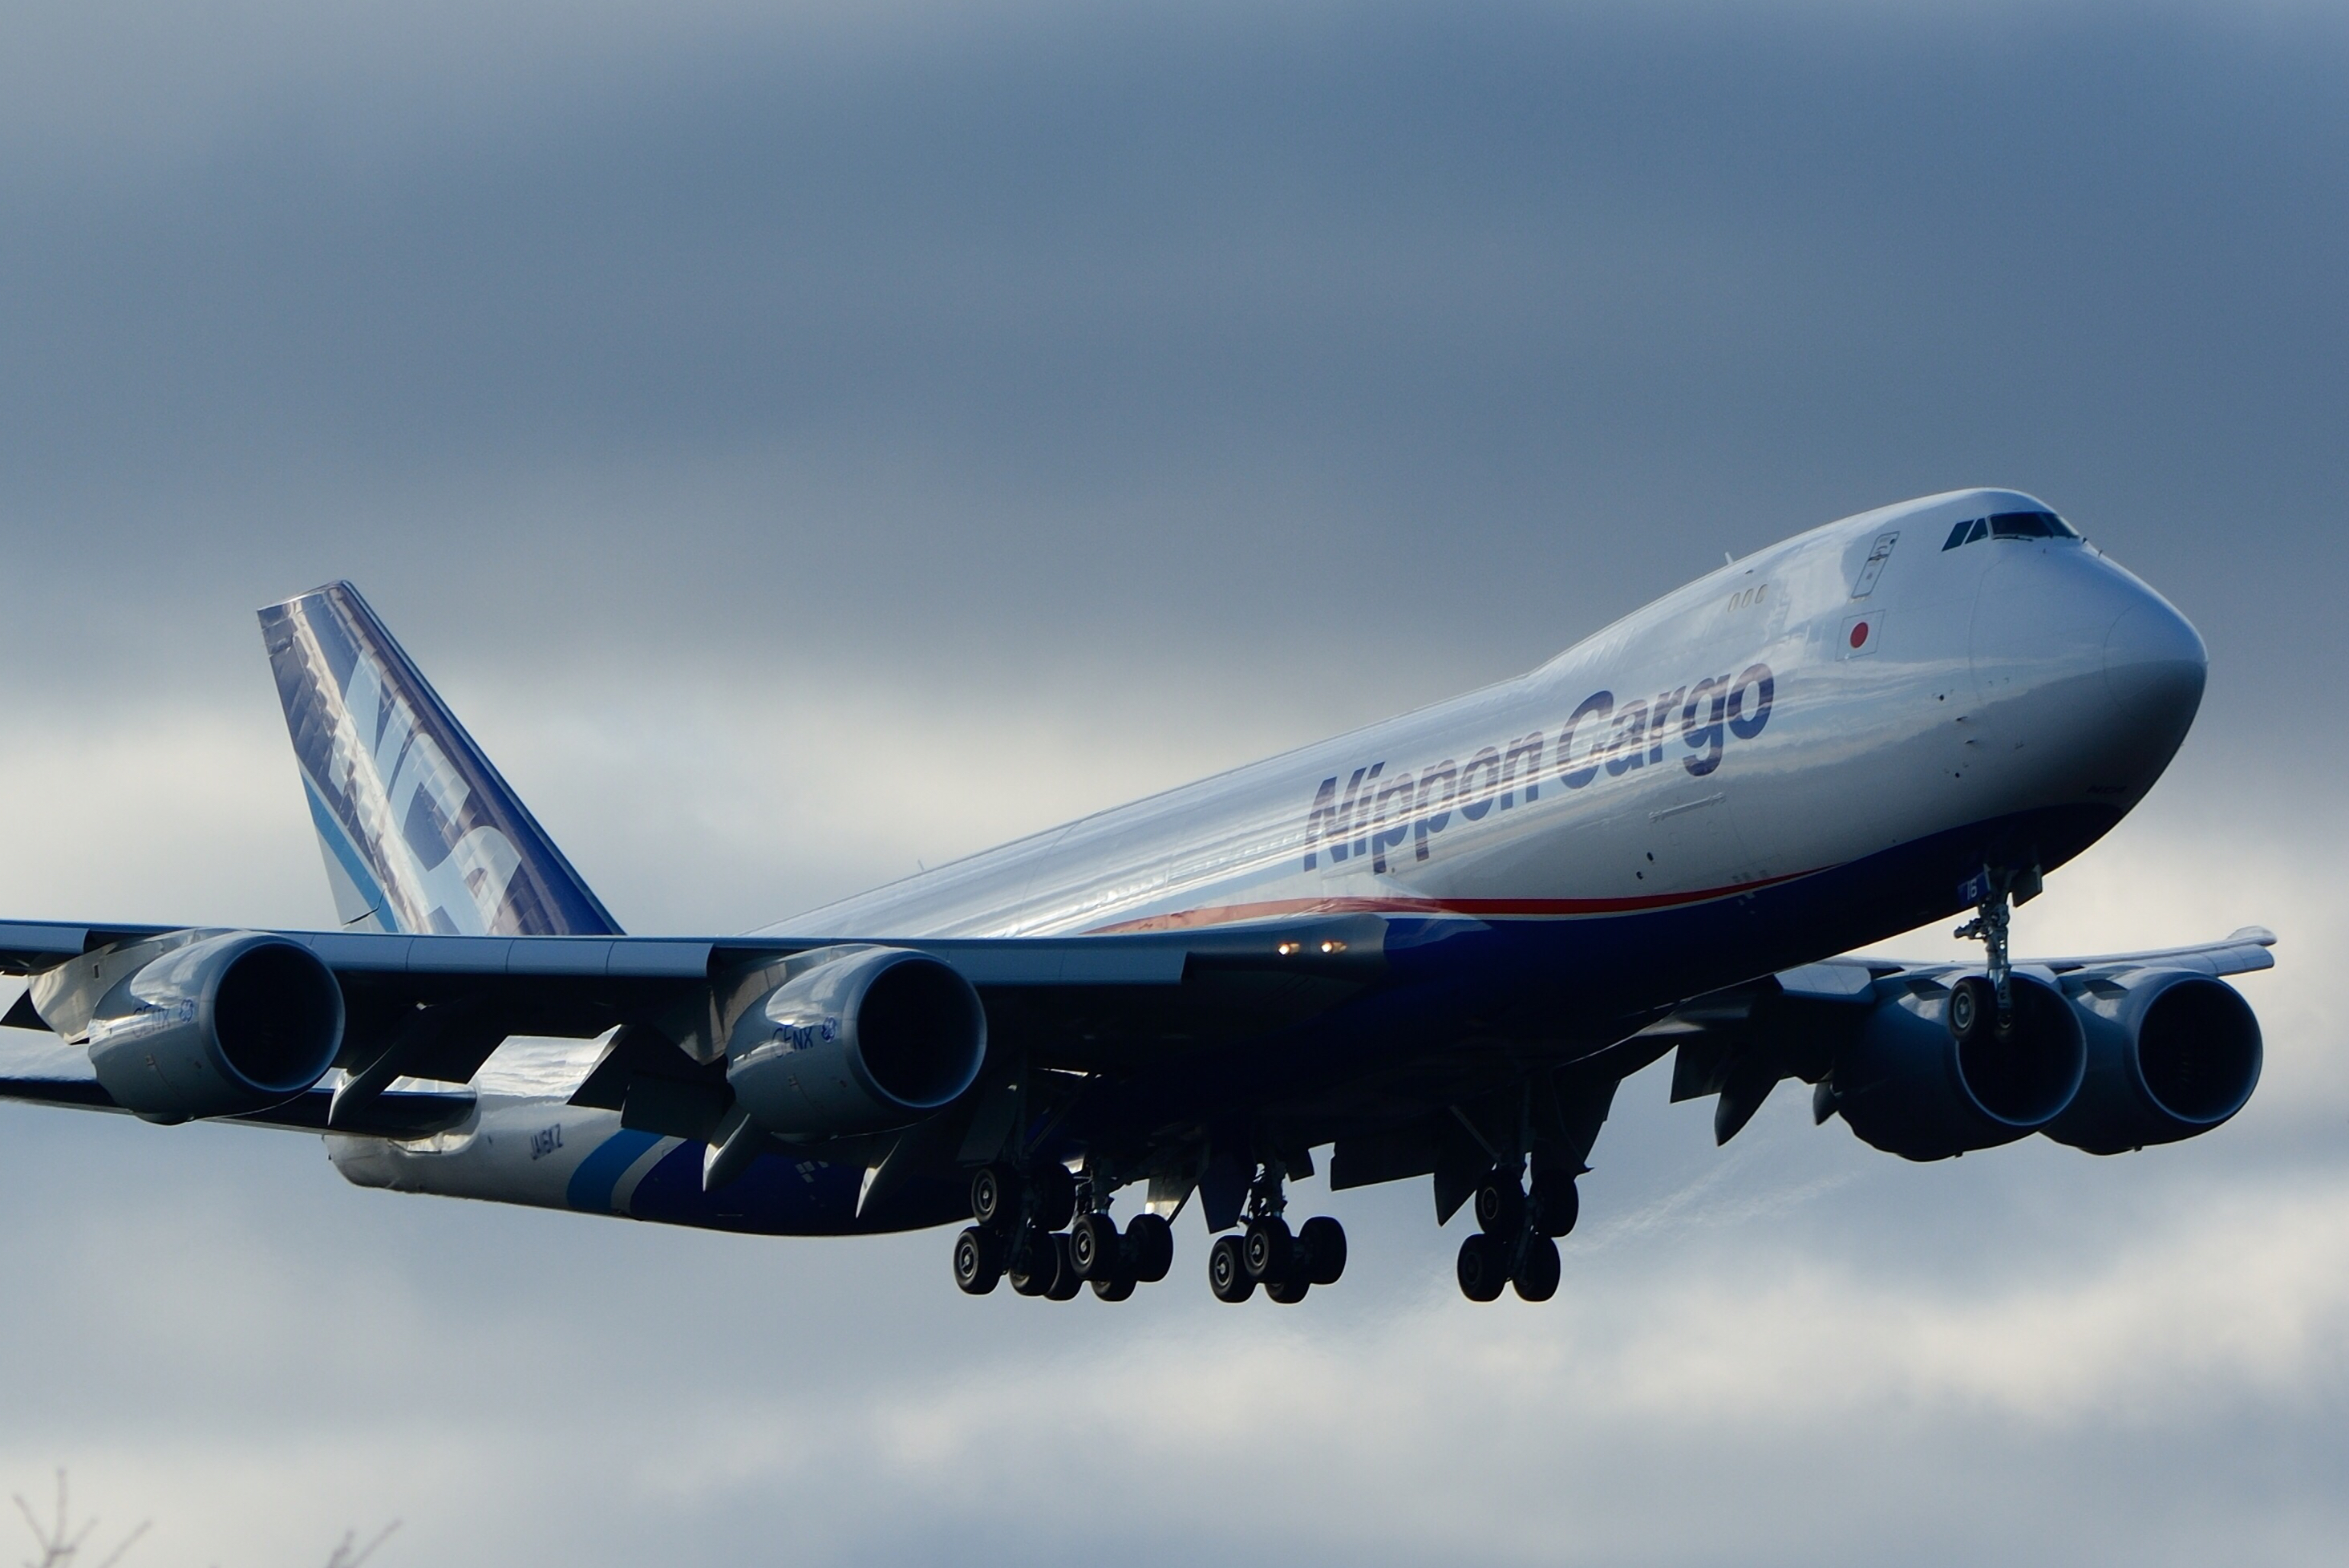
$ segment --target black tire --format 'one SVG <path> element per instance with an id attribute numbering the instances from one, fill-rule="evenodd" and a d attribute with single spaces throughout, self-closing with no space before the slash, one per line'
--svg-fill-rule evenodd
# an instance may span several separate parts
<path id="1" fill-rule="evenodd" d="M 1300 1275 L 1292 1275 L 1287 1278 L 1266 1282 L 1264 1288 L 1268 1300 L 1283 1304 L 1294 1304 L 1304 1300 L 1310 1288 L 1310 1282 Z"/>
<path id="2" fill-rule="evenodd" d="M 1986 976 L 1964 976 L 1953 985 L 1944 1010 L 1947 1025 L 1953 1039 L 1963 1045 L 1994 1030 L 1997 1015 L 1995 990 Z"/>
<path id="3" fill-rule="evenodd" d="M 1461 1246 L 1454 1273 L 1463 1294 L 1473 1302 L 1488 1303 L 1496 1299 L 1508 1282 L 1507 1258 L 1500 1243 L 1495 1238 L 1480 1231 L 1467 1236 Z"/>
<path id="4" fill-rule="evenodd" d="M 1211 1291 L 1219 1301 L 1235 1303 L 1246 1301 L 1254 1292 L 1257 1282 L 1246 1268 L 1244 1237 L 1226 1233 L 1217 1238 L 1210 1250 L 1208 1266 Z"/>
<path id="5" fill-rule="evenodd" d="M 1535 1231 L 1548 1237 L 1564 1237 L 1572 1231 L 1578 1217 L 1578 1191 L 1574 1179 L 1557 1170 L 1538 1175 L 1533 1182 L 1529 1210 Z"/>
<path id="6" fill-rule="evenodd" d="M 1250 1279 L 1260 1282 L 1288 1278 L 1293 1272 L 1296 1242 L 1285 1221 L 1276 1217 L 1251 1221 L 1245 1231 L 1243 1260 Z"/>
<path id="7" fill-rule="evenodd" d="M 1023 1296 L 1040 1297 L 1048 1295 L 1057 1282 L 1062 1259 L 1057 1236 L 1030 1227 L 1011 1251 L 1012 1260 L 1006 1272 L 1013 1290 Z"/>
<path id="8" fill-rule="evenodd" d="M 1070 1256 L 1070 1237 L 1064 1232 L 1055 1232 L 1051 1238 L 1052 1250 L 1058 1260 L 1058 1273 L 1050 1288 L 1044 1293 L 1047 1299 L 1064 1302 L 1075 1298 L 1085 1283 L 1076 1273 Z"/>
<path id="9" fill-rule="evenodd" d="M 1115 1278 L 1121 1271 L 1122 1245 L 1115 1221 L 1109 1215 L 1096 1212 L 1078 1217 L 1069 1234 L 1069 1252 L 1076 1275 L 1081 1280 L 1092 1281 Z"/>
<path id="10" fill-rule="evenodd" d="M 1516 1175 L 1496 1170 L 1489 1175 L 1475 1195 L 1474 1212 L 1476 1224 L 1482 1232 L 1513 1241 L 1522 1230 L 1526 1208 L 1526 1197 Z"/>
<path id="11" fill-rule="evenodd" d="M 1030 1216 L 1032 1222 L 1049 1231 L 1059 1231 L 1069 1224 L 1074 1216 L 1075 1180 L 1066 1168 L 1055 1162 L 1046 1162 L 1033 1168 L 1028 1175 L 1034 1199 L 1034 1210 Z"/>
<path id="12" fill-rule="evenodd" d="M 1298 1271 L 1300 1277 L 1313 1284 L 1332 1285 L 1341 1277 L 1348 1256 L 1348 1241 L 1342 1225 L 1331 1216 L 1317 1216 L 1308 1220 L 1298 1232 Z"/>
<path id="13" fill-rule="evenodd" d="M 989 1165 L 974 1173 L 971 1185 L 970 1206 L 973 1220 L 978 1225 L 1000 1231 L 1009 1230 L 1014 1218 L 1018 1189 L 1015 1178 L 1002 1167 Z"/>
<path id="14" fill-rule="evenodd" d="M 1121 1275 L 1114 1278 L 1096 1278 L 1092 1281 L 1092 1287 L 1098 1299 L 1112 1302 L 1123 1301 L 1132 1297 L 1135 1289 L 1135 1281 L 1130 1276 Z"/>
<path id="15" fill-rule="evenodd" d="M 1558 1251 L 1554 1241 L 1544 1235 L 1536 1234 L 1526 1237 L 1510 1280 L 1518 1296 L 1528 1302 L 1545 1302 L 1555 1294 L 1560 1282 L 1562 1269 Z"/>
<path id="16" fill-rule="evenodd" d="M 1003 1276 L 1004 1240 L 996 1232 L 976 1225 L 965 1229 L 958 1236 L 953 1252 L 953 1271 L 957 1287 L 965 1293 L 974 1295 L 991 1293 Z"/>
<path id="17" fill-rule="evenodd" d="M 1124 1230 L 1124 1243 L 1128 1265 L 1136 1282 L 1154 1283 L 1164 1279 L 1172 1265 L 1174 1248 L 1171 1225 L 1164 1217 L 1146 1211 L 1134 1217 Z"/>

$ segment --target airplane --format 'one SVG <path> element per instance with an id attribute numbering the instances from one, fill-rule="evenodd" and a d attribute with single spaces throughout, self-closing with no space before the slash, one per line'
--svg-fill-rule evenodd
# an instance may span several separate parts
<path id="1" fill-rule="evenodd" d="M 1514 680 L 1067 825 L 737 937 L 627 936 L 351 586 L 333 583 L 259 613 L 340 924 L 322 932 L 16 921 L 0 926 L 0 969 L 27 982 L 1 1023 L 58 1036 L 31 1065 L 9 1056 L 0 1098 L 127 1112 L 156 1124 L 217 1119 L 320 1133 L 352 1183 L 760 1234 L 858 1234 L 957 1224 L 952 1275 L 962 1292 L 1123 1300 L 1171 1270 L 1174 1217 L 1196 1199 L 1216 1297 L 1296 1303 L 1344 1272 L 1345 1231 L 1331 1215 L 1289 1224 L 1286 1187 L 1326 1164 L 1331 1189 L 1427 1179 L 1439 1226 L 1470 1208 L 1454 1275 L 1471 1300 L 1554 1295 L 1587 1162 L 1621 1081 L 1671 1054 L 1673 1100 L 1713 1096 L 1715 1140 L 1725 1144 L 1789 1078 L 1874 1148 L 1930 1161 L 2042 1136 L 2102 1156 L 2199 1137 L 2231 1118 L 2257 1086 L 2264 1047 L 2254 1012 L 2223 978 L 2272 965 L 2263 928 L 2187 949 L 2029 961 L 2009 953 L 2011 911 L 2136 806 L 2183 742 L 2205 690 L 2206 646 L 2181 613 L 2027 493 L 1973 488 L 1852 515 L 1723 566 Z M 494 1052 L 532 1039 L 598 1044 L 549 1092 L 505 1092 L 478 1079 Z M 1958 914 L 1985 948 L 1980 965 L 1837 956 Z"/>

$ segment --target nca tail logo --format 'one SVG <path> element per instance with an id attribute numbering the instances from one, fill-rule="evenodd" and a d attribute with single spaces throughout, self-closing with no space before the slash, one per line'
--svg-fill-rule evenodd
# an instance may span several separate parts
<path id="1" fill-rule="evenodd" d="M 375 656 L 361 650 L 332 711 L 333 732 L 323 784 L 347 803 L 341 818 L 354 829 L 399 916 L 398 929 L 482 934 L 492 929 L 522 860 L 513 845 L 499 828 L 485 824 L 460 833 L 458 826 L 472 790 L 431 733 L 419 732 L 412 707 L 389 688 Z M 411 841 L 411 829 L 419 826 L 434 857 L 429 865 Z M 419 802 L 429 807 L 419 826 Z"/>

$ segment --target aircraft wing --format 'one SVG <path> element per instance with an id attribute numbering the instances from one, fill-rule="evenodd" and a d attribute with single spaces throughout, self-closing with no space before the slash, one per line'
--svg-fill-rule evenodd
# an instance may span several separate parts
<path id="1" fill-rule="evenodd" d="M 335 975 L 345 996 L 346 1033 L 336 1065 L 369 1082 L 371 1098 L 397 1077 L 468 1083 L 502 1041 L 518 1035 L 588 1039 L 630 1024 L 642 1027 L 611 1059 L 624 1079 L 631 1063 L 668 1077 L 692 1067 L 690 1037 L 715 981 L 800 952 L 844 944 L 835 939 L 456 936 L 293 931 L 266 933 L 309 948 Z M 1384 971 L 1385 919 L 1360 915 L 1310 918 L 1237 929 L 1076 938 L 890 940 L 874 944 L 916 950 L 947 963 L 972 983 L 987 1006 L 992 1048 L 1024 1054 L 1032 1066 L 1080 1073 L 1142 1066 L 1168 1052 L 1275 1029 L 1328 1009 L 1375 983 Z M 98 1000 L 132 968 L 208 931 L 150 926 L 0 922 L 0 973 L 31 976 L 34 983 L 0 1023 L 78 1038 L 87 1030 Z M 97 1085 L 44 1089 L 47 1079 L 0 1077 L 0 1096 L 97 1106 Z M 413 1123 L 436 1114 L 419 1106 L 383 1121 L 388 1136 L 413 1136 Z M 295 1101 L 269 1114 L 274 1125 L 326 1126 Z M 585 1105 L 626 1092 L 606 1072 Z M 336 1130 L 367 1130 L 337 1115 Z"/>
<path id="2" fill-rule="evenodd" d="M 1677 1048 L 1671 1098 L 1674 1102 L 1716 1095 L 1716 1142 L 1724 1143 L 1745 1125 L 1777 1083 L 1791 1075 L 1816 1084 L 1836 1044 L 1849 1036 L 1891 985 L 1940 985 L 1958 974 L 1979 971 L 1979 965 L 1957 961 L 1909 961 L 1854 956 L 1808 964 L 1692 999 L 1640 1031 L 1640 1037 Z M 2014 961 L 2013 971 L 2073 987 L 2143 970 L 2186 971 L 2216 978 L 2271 969 L 2275 934 L 2264 927 L 2243 927 L 2220 940 L 2180 947 L 2092 956 Z"/>
<path id="3" fill-rule="evenodd" d="M 2043 970 L 2063 977 L 2085 971 L 2116 973 L 2142 968 L 2184 969 L 2217 977 L 2271 969 L 2275 961 L 2271 951 L 2278 938 L 2265 927 L 2248 926 L 2215 941 L 2173 948 L 2103 955 L 2016 961 L 2017 969 Z M 1972 966 L 1954 960 L 1918 964 L 1865 958 L 1836 961 L 1787 972 L 1798 976 L 1811 971 L 1848 964 L 1865 965 L 1878 974 L 1936 974 L 1964 971 Z"/>

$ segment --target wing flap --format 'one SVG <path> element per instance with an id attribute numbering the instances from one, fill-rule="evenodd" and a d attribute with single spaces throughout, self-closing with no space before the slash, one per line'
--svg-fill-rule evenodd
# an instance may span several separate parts
<path id="1" fill-rule="evenodd" d="M 0 923 L 0 973 L 24 975 L 45 970 L 98 948 L 169 933 L 174 928 L 157 926 L 126 926 L 97 927 L 69 922 L 15 921 Z"/>
<path id="2" fill-rule="evenodd" d="M 428 1137 L 460 1124 L 471 1111 L 475 1097 L 470 1093 L 407 1091 L 381 1096 L 369 1102 L 363 1114 L 328 1123 L 332 1096 L 326 1089 L 315 1089 L 265 1111 L 222 1119 L 284 1129 L 338 1133 L 400 1139 Z M 67 1075 L 0 1075 L 0 1100 L 76 1109 L 119 1112 L 121 1108 L 94 1077 Z"/>

